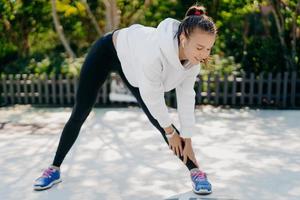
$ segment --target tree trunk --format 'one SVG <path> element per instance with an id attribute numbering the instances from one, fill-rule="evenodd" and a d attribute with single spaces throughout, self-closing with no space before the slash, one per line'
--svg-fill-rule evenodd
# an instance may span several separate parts
<path id="1" fill-rule="evenodd" d="M 30 49 L 29 42 L 29 34 L 30 30 L 28 29 L 32 28 L 28 26 L 28 23 L 26 18 L 22 18 L 21 25 L 21 29 L 18 33 L 18 35 L 21 37 L 18 37 L 22 40 L 18 41 L 19 50 L 19 54 L 22 56 L 28 56 L 29 52 L 29 47 Z"/>
<path id="2" fill-rule="evenodd" d="M 136 22 L 142 15 L 144 15 L 145 10 L 149 8 L 150 5 L 151 7 L 151 5 L 153 1 L 154 0 L 145 0 L 144 5 L 139 8 L 136 12 L 134 12 L 129 20 L 130 20 L 130 24 L 132 24 Z"/>
<path id="3" fill-rule="evenodd" d="M 276 25 L 278 32 L 278 34 L 283 51 L 284 61 L 285 59 L 285 65 L 286 69 L 290 70 L 291 66 L 290 65 L 290 59 L 288 54 L 287 47 L 284 36 L 284 20 L 282 14 L 281 16 L 279 5 L 277 5 L 278 3 L 279 2 L 275 3 L 271 1 L 272 9 L 272 13 L 274 17 Z"/>
<path id="4" fill-rule="evenodd" d="M 22 49 L 22 55 L 24 56 L 28 56 L 29 54 L 30 45 L 29 44 L 29 35 L 28 30 L 25 30 L 23 33 Z"/>
<path id="5" fill-rule="evenodd" d="M 268 18 L 269 16 L 272 12 L 272 6 L 268 5 L 261 5 L 259 6 L 260 10 L 262 23 L 264 28 L 264 32 L 266 33 L 266 36 L 271 36 L 270 29 L 270 27 L 269 23 L 270 23 Z"/>
<path id="6" fill-rule="evenodd" d="M 127 15 L 126 18 L 124 18 L 122 19 L 124 24 L 126 25 L 130 25 L 135 23 L 144 13 L 146 9 L 150 7 L 153 2 L 153 0 L 145 0 L 144 4 L 142 5 L 137 9 Z"/>
<path id="7" fill-rule="evenodd" d="M 102 31 L 101 31 L 96 19 L 91 10 L 89 4 L 88 6 L 87 0 L 81 0 L 81 1 L 84 5 L 86 9 L 88 15 L 94 27 L 97 32 L 97 33 L 99 36 L 103 35 Z"/>
<path id="8" fill-rule="evenodd" d="M 297 66 L 296 60 L 297 52 L 296 46 L 297 44 L 297 20 L 300 10 L 300 0 L 298 0 L 298 2 L 293 16 L 292 23 L 293 24 L 292 31 L 292 36 L 291 45 L 292 49 L 291 53 L 292 57 L 292 70 L 296 70 Z"/>
<path id="9" fill-rule="evenodd" d="M 246 59 L 246 53 L 245 53 L 247 50 L 247 39 L 249 31 L 249 22 L 247 17 L 245 17 L 244 20 L 244 24 L 243 39 L 243 53 L 242 62 L 244 63 Z"/>
<path id="10" fill-rule="evenodd" d="M 117 6 L 116 0 L 104 0 L 105 9 L 106 23 L 105 32 L 108 32 L 114 29 L 118 28 L 118 27 L 120 23 L 120 12 Z"/>
<path id="11" fill-rule="evenodd" d="M 60 23 L 56 10 L 56 0 L 51 0 L 52 6 L 52 15 L 56 31 L 59 36 L 60 39 L 64 47 L 67 52 L 68 55 L 74 60 L 76 57 L 75 53 L 74 53 L 69 44 L 64 34 L 63 29 L 63 28 Z"/>

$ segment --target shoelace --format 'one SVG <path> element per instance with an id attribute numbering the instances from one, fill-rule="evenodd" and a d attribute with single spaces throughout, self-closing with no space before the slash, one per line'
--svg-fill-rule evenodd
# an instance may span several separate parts
<path id="1" fill-rule="evenodd" d="M 54 173 L 54 170 L 50 168 L 46 169 L 43 173 L 42 177 L 49 177 L 50 176 L 53 171 Z"/>
<path id="2" fill-rule="evenodd" d="M 206 173 L 205 173 L 201 171 L 199 171 L 192 173 L 192 175 L 193 179 L 198 180 L 203 179 L 201 180 L 206 179 Z"/>

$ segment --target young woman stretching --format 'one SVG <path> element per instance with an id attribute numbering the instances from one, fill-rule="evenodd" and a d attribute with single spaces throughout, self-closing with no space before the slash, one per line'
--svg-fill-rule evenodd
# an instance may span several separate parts
<path id="1" fill-rule="evenodd" d="M 77 138 L 81 128 L 93 107 L 99 90 L 111 71 L 117 71 L 138 102 L 140 106 L 152 124 L 157 128 L 172 151 L 186 166 L 190 172 L 194 192 L 198 194 L 208 194 L 213 191 L 205 173 L 200 170 L 192 148 L 191 136 L 195 134 L 195 118 L 194 114 L 195 100 L 194 84 L 200 69 L 200 62 L 206 62 L 215 41 L 217 32 L 216 27 L 212 19 L 206 15 L 203 7 L 193 6 L 188 9 L 182 22 L 169 18 L 162 21 L 156 28 L 136 24 L 109 33 L 97 40 L 90 50 L 81 69 L 75 103 L 70 117 L 63 129 L 53 163 L 43 172 L 42 176 L 36 179 L 34 185 L 34 190 L 43 190 L 51 187 L 56 183 L 61 182 L 60 175 L 60 167 L 65 157 Z M 179 132 L 174 126 L 168 112 L 163 93 L 176 88 L 177 107 L 181 127 Z"/>

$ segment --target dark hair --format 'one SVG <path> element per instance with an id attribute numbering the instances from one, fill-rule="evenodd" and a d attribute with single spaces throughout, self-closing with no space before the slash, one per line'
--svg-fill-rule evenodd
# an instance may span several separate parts
<path id="1" fill-rule="evenodd" d="M 180 24 L 177 32 L 176 35 L 179 39 L 180 34 L 184 32 L 186 36 L 188 38 L 195 28 L 198 28 L 205 32 L 213 34 L 217 34 L 217 30 L 216 26 L 211 17 L 207 16 L 207 13 L 204 6 L 192 5 L 187 11 L 183 20 Z"/>
<path id="2" fill-rule="evenodd" d="M 196 4 L 196 5 L 191 6 L 187 11 L 185 15 L 185 17 L 180 24 L 177 32 L 175 36 L 176 37 L 178 38 L 178 44 L 180 44 L 180 40 L 179 38 L 181 34 L 183 32 L 188 39 L 189 37 L 193 31 L 197 28 L 207 33 L 216 35 L 217 33 L 217 28 L 212 18 L 208 16 L 205 7 Z M 205 60 L 206 64 L 208 60 Z"/>

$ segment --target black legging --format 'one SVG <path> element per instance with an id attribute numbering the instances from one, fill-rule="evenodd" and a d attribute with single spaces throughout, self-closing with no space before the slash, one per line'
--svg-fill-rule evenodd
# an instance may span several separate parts
<path id="1" fill-rule="evenodd" d="M 164 129 L 160 126 L 158 122 L 151 114 L 142 99 L 138 88 L 131 85 L 125 77 L 122 70 L 120 62 L 113 44 L 112 37 L 113 31 L 105 35 L 95 42 L 95 43 L 90 50 L 85 60 L 80 73 L 79 82 L 76 95 L 75 103 L 70 117 L 64 127 L 53 163 L 53 165 L 59 167 L 78 136 L 82 125 L 85 121 L 93 107 L 96 101 L 97 95 L 99 90 L 111 71 L 117 71 L 126 85 L 134 96 L 152 124 L 160 131 L 167 144 L 169 143 L 165 135 Z M 189 170 L 198 167 L 188 158 L 186 165 Z M 183 157 L 178 157 L 183 161 Z M 173 124 L 174 128 L 179 132 Z"/>

